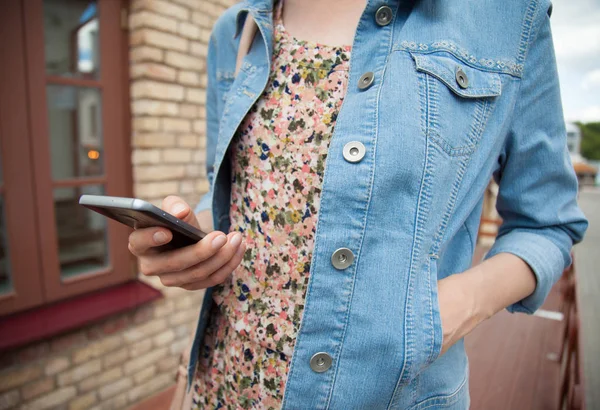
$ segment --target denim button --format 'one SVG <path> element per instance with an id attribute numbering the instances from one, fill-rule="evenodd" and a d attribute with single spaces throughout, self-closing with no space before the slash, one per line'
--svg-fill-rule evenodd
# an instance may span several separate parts
<path id="1" fill-rule="evenodd" d="M 327 353 L 323 352 L 320 352 L 313 355 L 310 361 L 310 366 L 312 370 L 318 373 L 321 373 L 326 371 L 330 368 L 332 364 L 332 360 L 331 356 Z"/>
<path id="2" fill-rule="evenodd" d="M 375 17 L 376 23 L 380 26 L 385 26 L 389 24 L 391 22 L 393 14 L 392 9 L 388 6 L 381 6 L 377 11 Z"/>
<path id="3" fill-rule="evenodd" d="M 460 88 L 464 89 L 468 88 L 469 82 L 468 78 L 465 72 L 459 67 L 457 67 L 456 74 L 456 80 Z"/>
<path id="4" fill-rule="evenodd" d="M 344 145 L 343 152 L 343 156 L 345 160 L 352 163 L 359 162 L 364 156 L 366 151 L 365 147 L 361 142 L 357 141 L 352 141 Z"/>
<path id="5" fill-rule="evenodd" d="M 358 87 L 360 90 L 364 90 L 370 87 L 374 80 L 374 73 L 372 72 L 365 72 L 360 78 L 358 83 Z"/>
<path id="6" fill-rule="evenodd" d="M 331 262 L 334 267 L 339 270 L 343 270 L 350 266 L 353 262 L 354 256 L 351 250 L 347 248 L 339 248 L 332 254 L 331 258 Z"/>

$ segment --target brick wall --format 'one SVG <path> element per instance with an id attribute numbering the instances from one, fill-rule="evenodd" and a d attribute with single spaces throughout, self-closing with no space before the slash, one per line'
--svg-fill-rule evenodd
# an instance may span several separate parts
<path id="1" fill-rule="evenodd" d="M 162 287 L 157 279 L 148 281 L 163 291 L 164 299 L 76 331 L 0 355 L 0 409 L 124 409 L 172 385 L 181 351 L 187 346 L 192 327 L 197 319 L 203 293 Z M 132 0 L 129 18 L 132 125 L 132 158 L 135 195 L 160 205 L 163 197 L 170 194 L 179 194 L 192 205 L 208 189 L 204 171 L 205 149 L 206 52 L 211 28 L 217 17 L 235 0 Z"/>
<path id="2" fill-rule="evenodd" d="M 193 205 L 208 188 L 205 176 L 205 147 L 206 57 L 211 27 L 218 16 L 235 1 L 171 0 L 133 0 L 129 22 L 130 26 L 131 63 L 132 139 L 133 154 L 132 158 L 135 184 L 134 189 L 135 195 L 158 205 L 166 195 L 177 193 Z"/>

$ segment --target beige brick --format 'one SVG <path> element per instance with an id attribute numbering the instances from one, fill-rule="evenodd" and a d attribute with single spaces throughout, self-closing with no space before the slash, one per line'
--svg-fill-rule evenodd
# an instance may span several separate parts
<path id="1" fill-rule="evenodd" d="M 144 354 L 150 351 L 152 347 L 152 339 L 148 338 L 135 343 L 134 344 L 130 346 L 130 357 L 133 358 L 139 357 L 139 356 Z"/>
<path id="2" fill-rule="evenodd" d="M 169 163 L 185 163 L 189 162 L 192 158 L 192 154 L 191 150 L 187 149 L 182 149 L 174 148 L 172 149 L 165 149 L 163 152 L 163 158 L 164 162 Z"/>
<path id="3" fill-rule="evenodd" d="M 196 103 L 204 105 L 206 102 L 206 91 L 202 89 L 198 88 L 197 89 L 193 88 L 187 88 L 186 91 L 185 100 L 189 102 Z"/>
<path id="4" fill-rule="evenodd" d="M 145 27 L 153 28 L 164 31 L 173 33 L 177 33 L 177 19 L 172 18 L 149 11 L 142 10 L 130 14 L 129 21 L 129 29 L 134 30 L 138 28 Z"/>
<path id="5" fill-rule="evenodd" d="M 170 147 L 174 146 L 176 140 L 174 135 L 163 133 L 165 134 L 153 133 L 151 134 L 142 133 L 133 135 L 133 146 L 140 148 L 153 148 Z"/>
<path id="6" fill-rule="evenodd" d="M 128 347 L 124 347 L 117 351 L 110 354 L 103 358 L 103 366 L 105 369 L 110 368 L 115 365 L 120 364 L 127 360 L 128 356 Z"/>
<path id="7" fill-rule="evenodd" d="M 190 54 L 194 55 L 195 56 L 206 58 L 208 54 L 208 46 L 205 44 L 199 42 L 193 41 L 191 41 L 190 44 L 190 51 L 189 49 Z"/>
<path id="8" fill-rule="evenodd" d="M 200 150 L 195 150 L 193 156 L 193 161 L 191 162 L 198 164 L 204 164 L 206 160 L 206 151 L 203 149 L 198 149 Z"/>
<path id="9" fill-rule="evenodd" d="M 138 166 L 134 167 L 134 179 L 136 182 L 155 181 L 161 181 L 173 179 L 179 179 L 185 176 L 185 167 L 181 165 L 153 165 L 149 166 Z"/>
<path id="10" fill-rule="evenodd" d="M 202 73 L 204 74 L 201 74 L 200 84 L 202 88 L 207 88 L 208 82 L 208 77 L 206 73 Z M 204 111 L 203 114 L 205 114 Z"/>
<path id="11" fill-rule="evenodd" d="M 80 395 L 69 403 L 68 410 L 83 410 L 87 409 L 97 402 L 96 392 L 92 392 L 84 395 Z"/>
<path id="12" fill-rule="evenodd" d="M 130 36 L 130 45 L 134 46 L 139 45 L 148 45 L 157 47 L 168 50 L 186 51 L 188 48 L 188 40 L 177 35 L 163 32 L 148 28 L 141 28 L 134 31 Z"/>
<path id="13" fill-rule="evenodd" d="M 106 399 L 111 398 L 124 391 L 131 388 L 133 385 L 133 380 L 130 378 L 124 378 L 103 387 L 98 391 L 101 401 Z"/>
<path id="14" fill-rule="evenodd" d="M 148 337 L 158 333 L 166 328 L 167 324 L 166 320 L 161 318 L 162 319 L 156 319 L 134 328 L 130 329 L 124 333 L 124 337 L 127 343 L 131 343 L 136 342 L 140 340 Z M 176 182 L 169 182 L 168 184 L 176 187 Z M 163 196 L 160 194 L 156 195 L 148 195 L 148 197 L 152 197 Z"/>
<path id="15" fill-rule="evenodd" d="M 161 374 L 147 382 L 130 390 L 128 396 L 130 402 L 136 402 L 153 394 L 161 390 L 174 383 L 174 378 L 172 374 Z"/>
<path id="16" fill-rule="evenodd" d="M 200 76 L 198 72 L 194 71 L 180 71 L 178 77 L 178 83 L 186 85 L 197 86 L 201 85 L 200 84 Z"/>
<path id="17" fill-rule="evenodd" d="M 183 350 L 187 348 L 189 344 L 189 337 L 185 337 L 183 338 L 178 340 L 174 342 L 169 346 L 170 350 L 170 354 L 173 355 L 177 356 L 181 354 Z"/>
<path id="18" fill-rule="evenodd" d="M 193 128 L 194 132 L 204 135 L 205 135 L 206 131 L 206 121 L 204 120 L 197 120 L 193 122 Z"/>
<path id="19" fill-rule="evenodd" d="M 131 87 L 131 97 L 134 99 L 142 98 L 146 97 L 154 99 L 158 99 L 178 101 L 182 100 L 184 96 L 184 87 L 174 84 L 167 84 L 165 83 L 147 80 L 141 81 L 134 81 Z"/>
<path id="20" fill-rule="evenodd" d="M 160 161 L 160 151 L 155 149 L 146 150 L 140 149 L 135 149 L 132 154 L 132 161 L 133 165 L 150 164 L 158 164 Z"/>
<path id="21" fill-rule="evenodd" d="M 166 300 L 164 299 L 154 304 L 154 317 L 157 318 L 162 318 L 168 315 L 172 312 L 173 312 L 174 306 L 175 304 L 173 300 Z"/>
<path id="22" fill-rule="evenodd" d="M 208 44 L 210 40 L 211 32 L 211 30 L 207 29 L 201 29 L 200 40 L 205 43 Z"/>
<path id="23" fill-rule="evenodd" d="M 177 145 L 180 147 L 191 148 L 195 148 L 198 146 L 199 136 L 194 134 L 186 134 L 182 135 L 177 136 Z"/>
<path id="24" fill-rule="evenodd" d="M 43 373 L 42 368 L 36 365 L 32 365 L 30 366 L 20 366 L 11 368 L 4 370 L 0 373 L 0 392 L 6 391 L 16 387 L 21 386 L 40 377 Z"/>
<path id="25" fill-rule="evenodd" d="M 199 109 L 200 106 L 192 104 L 186 104 L 182 103 L 179 108 L 180 112 L 180 117 L 186 118 L 195 119 L 198 117 L 198 113 Z"/>
<path id="26" fill-rule="evenodd" d="M 201 137 L 199 139 L 199 143 L 198 147 L 204 150 L 205 150 L 206 146 L 206 137 L 204 133 L 201 133 Z"/>
<path id="27" fill-rule="evenodd" d="M 130 66 L 130 72 L 132 80 L 144 78 L 161 80 L 166 81 L 175 81 L 177 74 L 176 70 L 168 66 L 161 64 L 155 63 L 143 62 L 141 63 L 135 63 Z"/>
<path id="28" fill-rule="evenodd" d="M 45 369 L 45 375 L 53 375 L 62 371 L 66 369 L 70 366 L 70 360 L 66 357 L 52 357 L 46 362 Z"/>
<path id="29" fill-rule="evenodd" d="M 178 32 L 181 36 L 194 40 L 198 40 L 200 37 L 201 32 L 200 28 L 193 24 L 192 24 L 185 22 L 180 22 L 178 28 Z"/>
<path id="30" fill-rule="evenodd" d="M 141 45 L 141 46 L 132 47 L 130 50 L 130 58 L 131 62 L 146 62 L 144 61 L 161 62 L 163 59 L 163 52 L 161 49 L 149 46 L 145 46 Z"/>
<path id="31" fill-rule="evenodd" d="M 98 405 L 88 410 L 120 410 L 125 409 L 128 403 L 127 391 L 107 400 L 102 402 Z"/>
<path id="32" fill-rule="evenodd" d="M 165 58 L 165 62 L 170 65 L 182 69 L 200 71 L 204 69 L 206 60 L 186 54 L 174 51 L 167 51 Z"/>
<path id="33" fill-rule="evenodd" d="M 94 358 L 100 357 L 109 352 L 116 349 L 121 346 L 122 339 L 120 335 L 114 335 L 116 336 L 105 337 L 96 342 L 89 344 L 85 347 L 81 349 L 74 351 L 73 354 L 72 359 L 75 364 L 79 364 Z"/>
<path id="34" fill-rule="evenodd" d="M 136 385 L 142 384 L 151 378 L 156 374 L 157 368 L 154 364 L 134 374 L 134 380 Z"/>
<path id="35" fill-rule="evenodd" d="M 201 1 L 197 0 L 170 0 L 176 3 L 180 4 L 189 8 L 193 10 L 196 9 L 200 9 L 201 4 Z"/>
<path id="36" fill-rule="evenodd" d="M 200 193 L 204 193 L 208 192 L 209 188 L 209 185 L 207 180 L 205 179 L 203 179 L 196 182 L 196 191 Z"/>
<path id="37" fill-rule="evenodd" d="M 201 1 L 201 6 L 200 11 L 208 14 L 212 16 L 216 17 L 220 16 L 225 9 L 224 7 L 205 1 L 203 1 L 202 3 Z"/>
<path id="38" fill-rule="evenodd" d="M 159 373 L 170 373 L 174 371 L 177 367 L 179 364 L 180 360 L 180 356 L 178 355 L 172 355 L 164 358 L 158 361 L 157 364 L 158 369 Z"/>
<path id="39" fill-rule="evenodd" d="M 183 180 L 185 181 L 181 181 L 179 190 L 181 194 L 189 194 L 193 192 L 194 192 L 194 181 L 188 180 Z"/>
<path id="40" fill-rule="evenodd" d="M 142 198 L 155 198 L 162 197 L 170 195 L 177 194 L 177 190 L 178 186 L 176 181 L 170 181 L 166 182 L 159 182 L 137 183 L 135 184 L 134 189 L 135 195 Z"/>
<path id="41" fill-rule="evenodd" d="M 96 359 L 73 368 L 58 375 L 58 385 L 63 386 L 70 385 L 76 382 L 78 382 L 88 377 L 101 371 L 101 359 Z"/>
<path id="42" fill-rule="evenodd" d="M 20 398 L 19 391 L 15 389 L 4 393 L 0 394 L 0 410 L 8 410 L 14 408 L 20 403 Z"/>
<path id="43" fill-rule="evenodd" d="M 188 133 L 191 131 L 192 125 L 191 121 L 186 119 L 174 118 L 163 118 L 161 121 L 161 127 L 163 131 L 170 132 L 181 132 Z"/>
<path id="44" fill-rule="evenodd" d="M 193 11 L 195 12 L 192 12 L 192 22 L 199 26 L 207 28 L 211 28 L 213 24 L 215 18 L 209 15 L 204 12 L 197 11 Z"/>
<path id="45" fill-rule="evenodd" d="M 132 127 L 133 131 L 156 131 L 160 129 L 160 119 L 153 117 L 135 117 L 133 120 Z"/>
<path id="46" fill-rule="evenodd" d="M 79 384 L 79 391 L 84 393 L 105 385 L 121 378 L 123 374 L 121 367 L 116 367 L 109 370 L 105 370 L 99 375 L 95 375 L 84 380 Z"/>
<path id="47" fill-rule="evenodd" d="M 155 346 L 162 346 L 167 344 L 171 342 L 175 339 L 175 333 L 170 329 L 155 336 L 154 335 L 153 341 Z"/>
<path id="48" fill-rule="evenodd" d="M 189 16 L 189 11 L 184 7 L 177 5 L 170 1 L 164 0 L 135 0 L 132 5 L 132 10 L 140 10 L 140 9 L 152 11 L 160 15 L 164 15 L 174 17 L 181 20 L 188 20 Z"/>
<path id="49" fill-rule="evenodd" d="M 53 377 L 46 377 L 46 378 L 36 381 L 26 385 L 21 388 L 21 396 L 24 401 L 26 401 L 45 393 L 52 391 L 55 385 L 55 381 Z"/>
<path id="50" fill-rule="evenodd" d="M 185 176 L 188 177 L 199 177 L 204 176 L 204 166 L 201 164 L 190 164 L 185 166 Z"/>
<path id="51" fill-rule="evenodd" d="M 79 331 L 75 332 L 69 333 L 55 338 L 51 341 L 51 350 L 54 352 L 61 352 L 86 343 L 87 341 L 87 337 L 84 331 Z"/>
<path id="52" fill-rule="evenodd" d="M 153 364 L 160 359 L 164 357 L 168 354 L 168 347 L 162 347 L 153 350 L 145 355 L 138 357 L 125 363 L 124 370 L 127 375 L 137 372 Z"/>
<path id="53" fill-rule="evenodd" d="M 29 410 L 42 410 L 57 407 L 67 402 L 75 397 L 77 393 L 76 388 L 72 386 L 68 386 L 70 387 L 65 387 L 40 397 L 23 405 L 20 409 Z"/>
<path id="54" fill-rule="evenodd" d="M 178 106 L 176 103 L 170 102 L 152 100 L 144 99 L 135 99 L 132 104 L 132 114 L 137 115 L 152 115 L 174 116 L 178 114 Z"/>

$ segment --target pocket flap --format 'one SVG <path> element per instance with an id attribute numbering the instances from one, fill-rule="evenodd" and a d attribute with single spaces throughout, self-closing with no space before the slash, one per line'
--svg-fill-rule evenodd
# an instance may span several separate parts
<path id="1" fill-rule="evenodd" d="M 462 97 L 469 98 L 492 97 L 501 95 L 501 84 L 500 75 L 497 73 L 485 71 L 468 66 L 451 55 L 446 53 L 442 54 L 427 54 L 411 53 L 416 65 L 417 71 L 428 73 L 441 81 L 447 86 L 456 94 Z"/>

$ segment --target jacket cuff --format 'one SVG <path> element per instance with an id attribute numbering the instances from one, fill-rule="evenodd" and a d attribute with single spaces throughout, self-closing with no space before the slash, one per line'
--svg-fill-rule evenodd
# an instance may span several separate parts
<path id="1" fill-rule="evenodd" d="M 514 230 L 496 239 L 497 240 L 484 258 L 488 259 L 497 254 L 504 252 L 513 254 L 524 260 L 530 267 L 535 275 L 537 283 L 533 293 L 520 301 L 506 308 L 510 313 L 518 312 L 532 314 L 541 307 L 554 284 L 559 278 L 565 268 L 571 261 L 565 261 L 559 247 L 542 235 L 518 230 Z"/>

